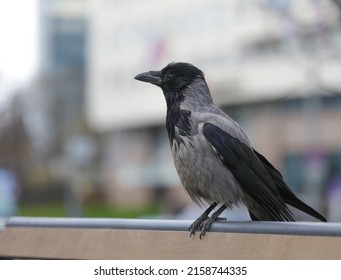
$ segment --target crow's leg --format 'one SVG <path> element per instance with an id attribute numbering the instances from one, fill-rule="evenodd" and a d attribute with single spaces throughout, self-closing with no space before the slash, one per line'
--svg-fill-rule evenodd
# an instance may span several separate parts
<path id="1" fill-rule="evenodd" d="M 195 233 L 195 232 L 201 228 L 201 224 L 208 219 L 209 219 L 209 214 L 217 205 L 218 204 L 214 202 L 203 212 L 201 216 L 194 221 L 189 228 L 190 233 L 190 237 L 192 237 Z"/>
<path id="2" fill-rule="evenodd" d="M 206 233 L 207 232 L 209 231 L 213 222 L 219 219 L 219 216 L 226 208 L 225 204 L 224 206 L 223 204 L 218 210 L 211 215 L 212 216 L 202 222 L 200 227 L 201 231 L 200 235 L 200 239 L 202 239 Z"/>

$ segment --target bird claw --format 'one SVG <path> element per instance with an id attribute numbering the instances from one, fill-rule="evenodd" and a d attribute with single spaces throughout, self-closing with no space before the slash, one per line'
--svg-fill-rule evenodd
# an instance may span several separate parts
<path id="1" fill-rule="evenodd" d="M 217 204 L 214 202 L 200 217 L 193 222 L 189 228 L 190 233 L 190 237 L 194 236 L 196 231 L 201 231 L 199 238 L 202 239 L 205 235 L 210 229 L 214 221 L 223 219 L 226 220 L 226 218 L 220 218 L 219 216 L 226 208 L 227 207 L 223 205 L 215 212 L 209 218 L 208 214 L 214 209 Z"/>
<path id="2" fill-rule="evenodd" d="M 201 230 L 202 226 L 202 225 L 205 221 L 209 219 L 209 217 L 207 216 L 201 216 L 193 222 L 189 228 L 190 233 L 190 237 L 194 236 L 196 231 Z"/>
<path id="3" fill-rule="evenodd" d="M 205 236 L 206 232 L 208 232 L 210 229 L 213 223 L 218 220 L 226 220 L 226 218 L 222 218 L 218 217 L 219 218 L 211 217 L 201 223 L 200 227 L 201 231 L 200 235 L 199 237 L 201 241 L 204 236 Z"/>
<path id="4" fill-rule="evenodd" d="M 201 232 L 199 237 L 200 239 L 201 240 L 210 229 L 212 225 L 215 220 L 216 219 L 212 219 L 210 218 L 206 220 L 207 221 L 202 222 L 200 226 Z"/>

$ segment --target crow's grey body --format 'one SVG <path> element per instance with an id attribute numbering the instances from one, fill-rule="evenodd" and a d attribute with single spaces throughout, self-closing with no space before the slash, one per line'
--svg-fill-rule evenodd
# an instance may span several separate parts
<path id="1" fill-rule="evenodd" d="M 136 79 L 154 84 L 162 88 L 167 104 L 167 110 L 166 125 L 175 166 L 181 181 L 191 198 L 198 203 L 205 201 L 212 205 L 190 226 L 191 236 L 197 230 L 202 230 L 200 238 L 209 230 L 211 225 L 225 209 L 241 203 L 245 204 L 249 211 L 252 220 L 283 221 L 295 221 L 286 204 L 289 204 L 309 214 L 322 221 L 326 221 L 324 217 L 296 197 L 285 183 L 280 173 L 260 154 L 252 148 L 249 139 L 237 123 L 214 104 L 203 74 L 199 69 L 187 63 L 170 64 L 160 71 L 152 71 L 138 75 Z M 222 205 L 211 217 L 207 216 L 218 204 Z"/>
<path id="2" fill-rule="evenodd" d="M 188 92 L 185 99 L 180 106 L 181 110 L 191 111 L 190 126 L 190 130 L 187 135 L 181 135 L 175 124 L 175 139 L 180 139 L 183 141 L 171 141 L 171 148 L 175 166 L 183 185 L 190 196 L 195 202 L 199 203 L 205 201 L 209 203 L 217 202 L 222 203 L 228 208 L 243 201 L 243 194 L 239 184 L 234 177 L 232 173 L 221 164 L 217 154 L 212 146 L 207 140 L 203 134 L 203 124 L 208 123 L 212 123 L 223 129 L 249 146 L 250 141 L 241 129 L 239 125 L 214 104 L 211 98 L 205 94 L 198 96 L 205 97 L 206 101 L 190 96 L 194 93 L 197 94 L 200 90 L 205 89 L 202 82 L 199 80 L 185 90 Z"/>

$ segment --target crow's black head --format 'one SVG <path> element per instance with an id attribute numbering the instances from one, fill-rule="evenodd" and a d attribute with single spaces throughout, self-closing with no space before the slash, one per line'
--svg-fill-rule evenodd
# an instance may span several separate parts
<path id="1" fill-rule="evenodd" d="M 170 63 L 164 68 L 160 71 L 151 71 L 139 74 L 134 78 L 141 81 L 152 83 L 160 87 L 161 87 L 164 92 L 170 92 L 168 91 L 177 92 L 184 90 L 188 85 L 190 85 L 195 78 L 200 78 L 204 79 L 204 75 L 202 71 L 196 67 L 191 64 L 179 62 L 180 63 Z"/>
<path id="2" fill-rule="evenodd" d="M 163 90 L 167 105 L 167 110 L 166 125 L 170 142 L 173 143 L 175 140 L 179 145 L 183 143 L 181 136 L 190 136 L 192 131 L 190 120 L 191 112 L 188 108 L 192 107 L 194 111 L 195 109 L 203 104 L 210 104 L 212 101 L 209 91 L 205 81 L 203 72 L 196 67 L 188 63 L 170 63 L 160 71 L 151 71 L 139 74 L 134 78 L 144 82 L 148 82 L 158 86 Z M 187 108 L 181 108 L 181 104 L 185 104 L 182 102 L 186 102 Z"/>

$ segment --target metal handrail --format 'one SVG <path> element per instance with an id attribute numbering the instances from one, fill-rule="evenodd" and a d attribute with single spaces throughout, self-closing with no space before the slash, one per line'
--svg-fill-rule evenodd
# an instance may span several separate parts
<path id="1" fill-rule="evenodd" d="M 32 217 L 11 217 L 6 222 L 5 227 L 27 227 L 72 228 L 122 229 L 123 230 L 148 230 L 171 231 L 188 231 L 189 226 L 194 221 L 184 220 L 172 220 L 150 219 L 140 219 L 96 218 L 54 218 Z M 267 234 L 299 235 L 320 236 L 341 236 L 341 223 L 300 222 L 239 222 L 217 221 L 211 226 L 211 232 L 244 233 Z"/>

